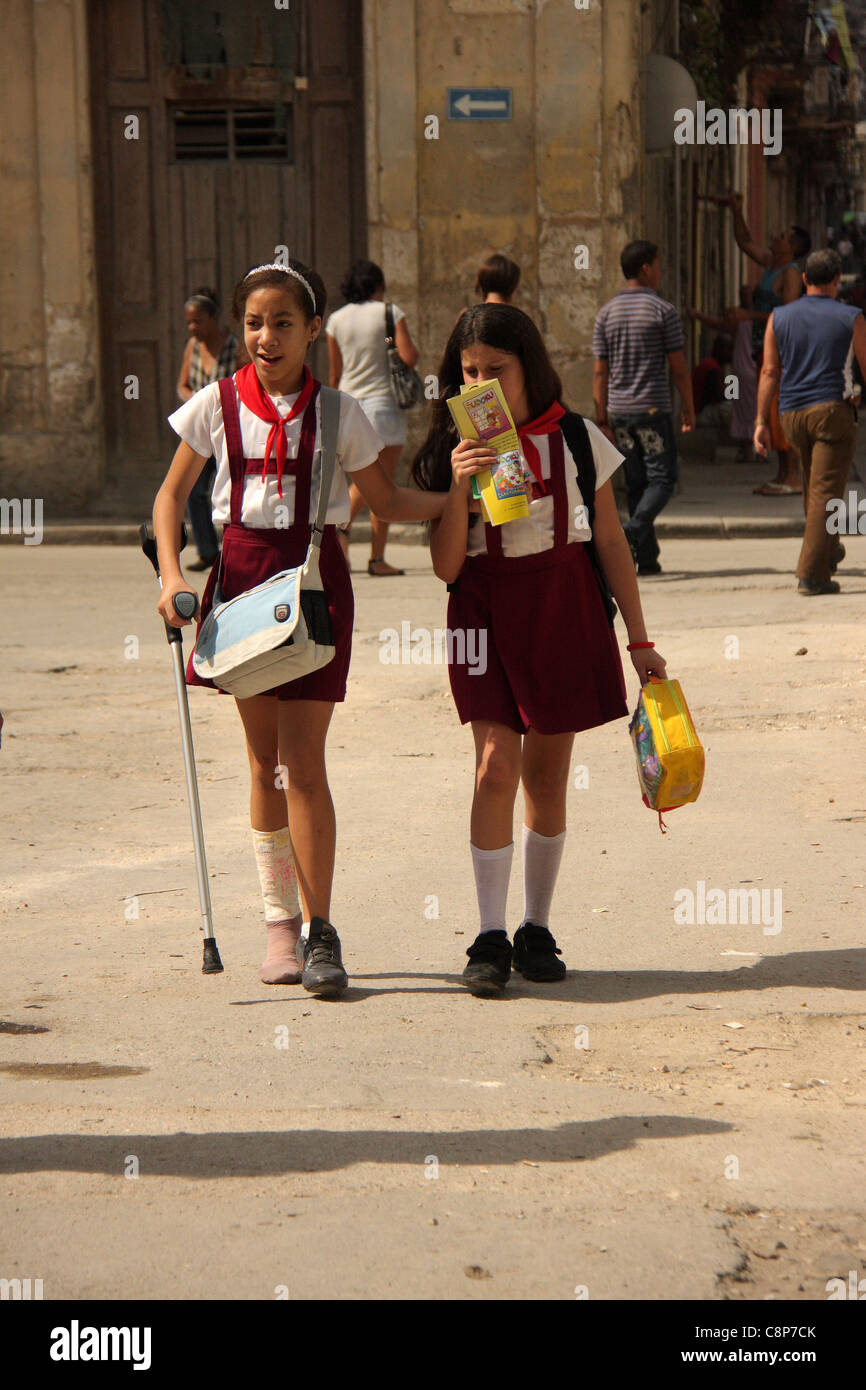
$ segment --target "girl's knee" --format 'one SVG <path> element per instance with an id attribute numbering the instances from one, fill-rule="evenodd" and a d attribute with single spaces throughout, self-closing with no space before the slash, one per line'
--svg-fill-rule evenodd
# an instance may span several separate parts
<path id="1" fill-rule="evenodd" d="M 278 756 L 276 749 L 266 751 L 260 750 L 253 750 L 248 744 L 248 753 L 251 776 L 253 782 L 264 789 L 271 790 L 275 787 L 280 771 Z"/>
<path id="2" fill-rule="evenodd" d="M 519 761 L 510 751 L 495 745 L 486 747 L 477 769 L 477 782 L 478 790 L 493 795 L 516 792 L 519 779 Z"/>
<path id="3" fill-rule="evenodd" d="M 286 759 L 289 790 L 304 796 L 310 796 L 328 789 L 326 767 L 321 757 L 315 755 L 311 757 L 303 754 L 296 754 Z"/>
<path id="4" fill-rule="evenodd" d="M 522 778 L 525 791 L 536 803 L 554 801 L 563 797 L 567 788 L 570 763 L 563 766 L 553 765 L 524 768 Z"/>

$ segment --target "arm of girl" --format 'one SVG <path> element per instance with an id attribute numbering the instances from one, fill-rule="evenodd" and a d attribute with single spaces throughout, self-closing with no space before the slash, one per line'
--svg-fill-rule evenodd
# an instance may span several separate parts
<path id="1" fill-rule="evenodd" d="M 471 497 L 471 477 L 490 467 L 495 460 L 496 451 L 475 441 L 462 439 L 452 452 L 452 483 L 440 520 L 432 527 L 430 545 L 434 574 L 445 583 L 453 583 L 463 566 L 466 555 L 470 512 L 480 510 L 480 505 Z"/>
<path id="2" fill-rule="evenodd" d="M 646 642 L 647 635 L 632 555 L 617 513 L 612 486 L 608 480 L 596 493 L 593 535 L 600 562 L 627 629 L 629 644 Z M 664 680 L 666 673 L 665 659 L 652 648 L 640 647 L 630 653 L 633 664 L 643 685 L 651 673 Z"/>
<path id="3" fill-rule="evenodd" d="M 411 368 L 415 368 L 420 355 L 410 336 L 405 317 L 395 325 L 395 344 L 403 362 Z"/>
<path id="4" fill-rule="evenodd" d="M 384 521 L 429 521 L 441 515 L 449 494 L 441 492 L 429 492 L 396 486 L 385 472 L 378 459 L 366 467 L 353 471 L 349 475 L 350 482 L 355 484 L 373 514 Z"/>
<path id="5" fill-rule="evenodd" d="M 180 398 L 183 401 L 190 399 L 193 393 L 189 386 L 189 368 L 193 345 L 193 339 L 189 337 L 184 352 L 180 373 L 177 384 L 177 391 Z"/>
<path id="6" fill-rule="evenodd" d="M 207 462 L 207 457 L 194 452 L 188 444 L 182 442 L 176 452 L 168 473 L 156 496 L 153 511 L 153 524 L 160 566 L 161 590 L 158 611 L 172 626 L 183 627 L 192 620 L 180 618 L 174 609 L 172 601 L 174 594 L 194 587 L 184 578 L 179 559 L 179 540 L 187 501 L 193 486 Z"/>
<path id="7" fill-rule="evenodd" d="M 329 385 L 333 388 L 337 389 L 342 375 L 343 367 L 341 351 L 335 339 L 330 333 L 326 333 L 329 358 Z"/>

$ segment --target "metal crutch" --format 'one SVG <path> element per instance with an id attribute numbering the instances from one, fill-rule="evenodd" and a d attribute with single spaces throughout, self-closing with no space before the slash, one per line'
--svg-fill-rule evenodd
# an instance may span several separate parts
<path id="1" fill-rule="evenodd" d="M 183 631 L 164 620 L 167 640 L 172 653 L 180 728 L 182 742 L 202 920 L 201 929 L 204 935 L 202 974 L 219 973 L 224 970 L 213 929 L 213 919 L 196 771 L 193 741 L 183 658 Z M 151 523 L 143 523 L 139 531 L 142 550 L 152 564 L 161 585 L 157 547 Z M 174 607 L 179 616 L 192 619 L 198 606 L 198 597 L 193 591 L 184 591 L 174 596 Z M 186 531 L 182 526 L 181 551 L 186 543 Z"/>

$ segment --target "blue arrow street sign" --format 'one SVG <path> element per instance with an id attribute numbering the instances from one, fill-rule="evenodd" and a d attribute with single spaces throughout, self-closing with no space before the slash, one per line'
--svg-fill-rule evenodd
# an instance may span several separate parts
<path id="1" fill-rule="evenodd" d="M 448 118 L 452 120 L 510 120 L 512 116 L 512 88 L 471 88 L 448 88 Z"/>

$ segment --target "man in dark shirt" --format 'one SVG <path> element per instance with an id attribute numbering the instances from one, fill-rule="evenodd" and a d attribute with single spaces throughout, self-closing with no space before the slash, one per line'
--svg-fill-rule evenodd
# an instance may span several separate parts
<path id="1" fill-rule="evenodd" d="M 799 451 L 802 463 L 805 530 L 797 571 L 799 592 L 805 596 L 838 593 L 840 585 L 830 576 L 846 552 L 830 524 L 833 504 L 841 498 L 854 455 L 856 433 L 853 368 L 854 355 L 866 371 L 866 321 L 858 307 L 837 303 L 842 263 L 837 251 L 825 250 L 810 254 L 803 277 L 807 294 L 798 300 L 771 311 L 765 334 L 754 442 L 757 452 L 765 457 L 772 442 L 767 413 L 781 376 L 780 415 L 783 431 Z"/>

